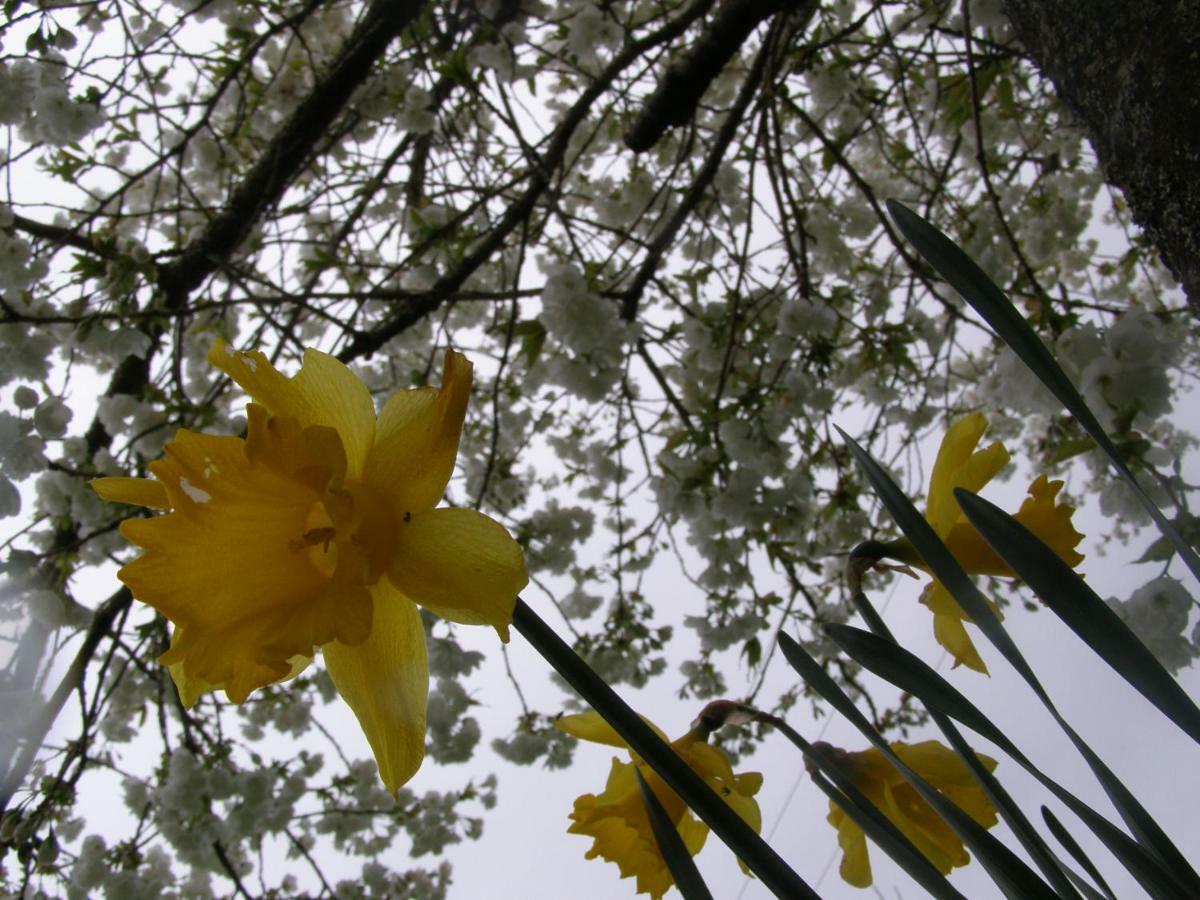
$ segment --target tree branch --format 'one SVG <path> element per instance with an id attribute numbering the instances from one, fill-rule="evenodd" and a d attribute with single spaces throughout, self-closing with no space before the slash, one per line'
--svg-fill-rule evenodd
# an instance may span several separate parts
<path id="1" fill-rule="evenodd" d="M 275 204 L 311 155 L 315 145 L 327 134 L 334 121 L 342 114 L 352 93 L 368 79 L 372 68 L 393 40 L 415 19 L 422 6 L 421 0 L 375 0 L 324 78 L 300 104 L 201 235 L 177 259 L 161 268 L 159 282 L 167 297 L 168 306 L 178 304 L 233 253 L 265 209 Z"/>

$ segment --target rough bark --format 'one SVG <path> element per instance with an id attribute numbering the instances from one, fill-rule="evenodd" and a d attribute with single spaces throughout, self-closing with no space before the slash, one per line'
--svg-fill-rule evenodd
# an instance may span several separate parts
<path id="1" fill-rule="evenodd" d="M 1134 218 L 1157 247 L 1166 266 L 1182 284 L 1193 314 L 1200 319 L 1200 88 L 1200 4 L 1188 0 L 1004 0 L 1006 12 L 1018 36 L 1087 135 L 1105 171 L 1107 180 L 1122 191 Z"/>

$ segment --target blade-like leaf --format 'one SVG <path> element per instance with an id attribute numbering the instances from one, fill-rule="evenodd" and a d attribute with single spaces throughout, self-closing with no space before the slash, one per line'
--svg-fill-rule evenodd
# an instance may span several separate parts
<path id="1" fill-rule="evenodd" d="M 836 761 L 812 745 L 779 717 L 763 717 L 785 734 L 804 754 L 810 765 L 810 775 L 814 783 L 853 820 L 874 843 L 882 849 L 933 897 L 945 900 L 963 900 L 962 896 L 892 822 L 860 791 L 851 778 Z"/>
<path id="2" fill-rule="evenodd" d="M 991 327 L 995 332 L 1074 416 L 1134 490 L 1139 500 L 1155 521 L 1161 533 L 1168 538 L 1192 573 L 1200 579 L 1200 557 L 1137 482 L 1116 448 L 1077 390 L 1029 325 L 999 288 L 966 254 L 938 229 L 922 217 L 895 200 L 887 200 L 887 207 L 898 228 L 933 267 Z"/>
<path id="3" fill-rule="evenodd" d="M 1115 896 L 1097 868 L 1079 845 L 1049 808 L 1042 806 L 1041 810 L 1043 818 L 1049 828 L 1056 838 L 1076 861 L 1087 873 L 1104 897 L 1108 900 L 1116 900 Z"/>
<path id="4" fill-rule="evenodd" d="M 824 630 L 846 654 L 865 668 L 921 701 L 936 719 L 939 714 L 953 718 L 990 740 L 1034 777 L 1083 820 L 1109 850 L 1152 896 L 1183 900 L 1190 895 L 1158 858 L 1035 766 L 1016 745 L 973 704 L 921 659 L 894 643 L 848 625 L 830 625 Z"/>
<path id="5" fill-rule="evenodd" d="M 1040 695 L 1044 696 L 1039 683 L 1017 648 L 1003 628 L 986 600 L 925 519 L 877 461 L 842 430 L 837 428 L 867 479 L 900 530 L 924 560 L 935 577 L 943 584 L 972 620 L 1013 666 Z"/>
<path id="6" fill-rule="evenodd" d="M 1151 815 L 1061 715 L 1032 670 L 979 591 L 929 525 L 882 467 L 842 430 L 838 429 L 871 485 L 905 536 L 922 557 L 932 573 L 947 589 L 972 620 L 1027 683 L 1083 757 L 1138 842 L 1164 865 L 1170 874 L 1188 888 L 1191 896 L 1200 897 L 1200 878 Z"/>
<path id="7" fill-rule="evenodd" d="M 1194 740 L 1200 742 L 1200 710 L 1175 680 L 1112 609 L 1055 553 L 1009 514 L 974 494 L 958 489 L 954 493 L 966 517 L 1002 559 L 1081 639 L 1148 700 Z"/>
<path id="8" fill-rule="evenodd" d="M 646 783 L 639 768 L 635 767 L 635 773 L 657 846 L 680 892 L 686 900 L 712 900 L 712 896 L 698 870 L 691 855 L 684 844 L 674 824 L 653 792 Z"/>
<path id="9" fill-rule="evenodd" d="M 683 762 L 675 751 L 657 736 L 627 704 L 551 629 L 518 597 L 513 618 L 514 627 L 618 733 L 627 743 L 731 849 L 772 892 L 781 897 L 819 899 L 818 895 L 783 861 L 775 851 L 694 772 Z"/>
<path id="10" fill-rule="evenodd" d="M 932 720 L 943 733 L 1006 823 L 1054 889 L 1064 898 L 1077 898 L 1078 894 L 1073 886 L 1073 874 L 1066 869 L 1004 787 L 980 761 L 950 717 L 933 705 L 926 704 Z M 871 637 L 889 645 L 897 644 L 894 637 L 863 592 L 859 590 L 854 592 L 853 601 L 856 609 L 863 617 L 874 634 L 870 635 L 857 629 L 849 629 L 853 634 Z M 827 629 L 827 633 L 837 642 L 836 632 Z"/>
<path id="11" fill-rule="evenodd" d="M 848 718 L 946 822 L 973 853 L 1007 897 L 1028 900 L 1035 898 L 1057 898 L 1057 894 L 1031 869 L 1010 850 L 924 780 L 895 754 L 888 743 L 859 711 L 836 682 L 787 633 L 779 632 L 779 646 L 787 660 L 809 687 L 816 691 L 839 712 Z"/>

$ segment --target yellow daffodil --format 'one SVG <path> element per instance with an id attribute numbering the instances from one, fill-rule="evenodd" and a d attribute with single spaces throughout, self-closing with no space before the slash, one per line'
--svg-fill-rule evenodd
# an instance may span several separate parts
<path id="1" fill-rule="evenodd" d="M 962 487 L 975 494 L 1009 462 L 1009 452 L 998 441 L 982 449 L 975 449 L 987 427 L 986 416 L 977 412 L 952 423 L 943 439 L 931 474 L 926 511 L 927 521 L 968 574 L 1016 577 L 964 517 L 953 494 L 955 488 Z M 1084 538 L 1072 525 L 1073 506 L 1055 500 L 1064 482 L 1050 481 L 1042 474 L 1029 487 L 1028 494 L 1014 518 L 1074 568 L 1084 557 L 1073 549 Z M 952 655 L 956 663 L 986 674 L 987 670 L 963 624 L 970 619 L 940 582 L 935 579 L 925 590 L 920 600 L 934 612 L 935 639 Z M 928 568 L 906 539 L 887 544 L 888 555 L 929 572 Z"/>
<path id="2" fill-rule="evenodd" d="M 327 354 L 307 349 L 299 372 L 290 379 L 278 372 L 261 352 L 239 352 L 218 340 L 207 359 L 249 393 L 247 438 L 178 431 L 162 458 L 149 465 L 153 478 L 98 478 L 91 484 L 103 499 L 169 511 L 164 515 L 122 521 L 121 533 L 145 552 L 117 573 L 136 598 L 152 606 L 174 624 L 171 647 L 162 657 L 188 707 L 205 691 L 224 689 L 231 701 L 242 703 L 251 691 L 297 674 L 321 647 L 330 677 L 363 726 L 386 787 L 393 792 L 414 775 L 423 757 L 428 678 L 424 634 L 416 603 L 453 622 L 493 625 L 505 641 L 518 592 L 528 582 L 521 549 L 500 524 L 474 510 L 436 507 L 453 471 L 472 380 L 472 366 L 462 354 L 446 351 L 441 386 L 394 393 L 377 416 L 369 390 L 346 366 Z"/>
<path id="3" fill-rule="evenodd" d="M 637 891 L 658 899 L 675 883 L 657 846 L 635 774 L 638 770 L 676 826 L 684 845 L 693 856 L 703 848 L 709 829 L 651 769 L 631 752 L 631 763 L 614 758 L 605 789 L 600 795 L 586 794 L 576 799 L 568 833 L 587 835 L 595 840 L 585 858 L 601 857 L 618 865 L 622 877 L 635 877 Z M 754 797 L 762 785 L 762 776 L 758 772 L 735 775 L 725 754 L 706 742 L 707 729 L 701 725 L 670 744 L 684 761 L 756 831 L 761 831 L 761 815 Z M 598 714 L 593 711 L 558 719 L 557 727 L 577 738 L 627 749 L 627 745 Z"/>
<path id="4" fill-rule="evenodd" d="M 815 745 L 842 766 L 855 785 L 909 840 L 944 876 L 953 868 L 969 864 L 970 857 L 958 836 L 876 748 L 850 753 L 821 743 Z M 901 760 L 985 829 L 997 823 L 997 812 L 963 761 L 955 752 L 934 740 L 913 744 L 894 742 L 889 746 Z M 839 871 L 843 880 L 856 887 L 868 887 L 873 883 L 865 833 L 832 801 L 827 821 L 836 828 L 843 855 Z M 978 759 L 990 772 L 995 769 L 996 761 L 979 753 Z"/>

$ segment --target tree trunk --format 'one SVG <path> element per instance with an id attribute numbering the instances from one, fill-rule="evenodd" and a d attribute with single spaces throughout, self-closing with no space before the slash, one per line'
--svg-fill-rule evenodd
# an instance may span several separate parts
<path id="1" fill-rule="evenodd" d="M 1085 131 L 1105 171 L 1107 180 L 1122 191 L 1134 218 L 1158 248 L 1166 266 L 1182 284 L 1193 314 L 1200 319 L 1200 2 L 1182 0 L 1005 0 L 1005 10 L 1022 43 Z"/>

